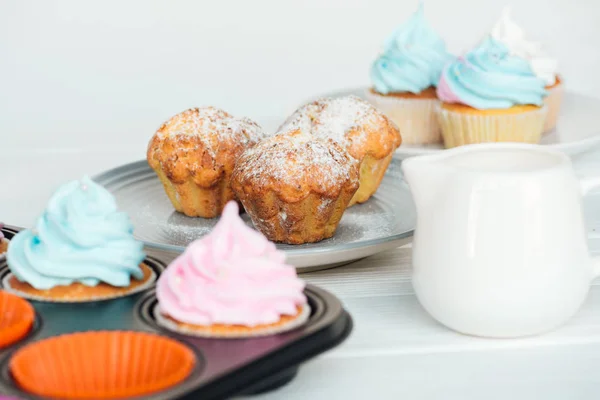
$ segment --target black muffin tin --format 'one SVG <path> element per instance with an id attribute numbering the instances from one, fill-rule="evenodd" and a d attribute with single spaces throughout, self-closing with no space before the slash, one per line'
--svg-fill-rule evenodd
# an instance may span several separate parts
<path id="1" fill-rule="evenodd" d="M 165 399 L 225 399 L 233 396 L 255 394 L 275 389 L 291 381 L 295 376 L 301 363 L 341 343 L 352 331 L 352 320 L 337 298 L 321 289 L 308 284 L 305 292 L 311 308 L 311 315 L 307 323 L 298 329 L 284 333 L 260 338 L 238 339 L 211 339 L 199 338 L 173 333 L 156 324 L 153 311 L 157 304 L 154 288 L 121 298 L 88 303 L 64 304 L 31 301 L 37 313 L 34 327 L 27 337 L 13 346 L 0 350 L 0 393 L 23 399 L 44 399 L 22 391 L 11 378 L 8 367 L 11 354 L 24 344 L 53 336 L 74 332 L 94 330 L 124 330 L 152 332 L 176 339 L 188 345 L 197 355 L 196 367 L 190 376 L 180 384 L 167 390 L 137 398 L 152 400 Z M 146 263 L 159 275 L 177 254 L 147 249 Z M 18 228 L 6 226 L 1 230 L 9 239 L 17 232 Z M 0 264 L 0 282 L 10 271 L 3 260 Z"/>

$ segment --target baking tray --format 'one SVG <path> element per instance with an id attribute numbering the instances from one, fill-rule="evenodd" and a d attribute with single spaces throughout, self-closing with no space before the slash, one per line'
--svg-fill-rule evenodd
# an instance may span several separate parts
<path id="1" fill-rule="evenodd" d="M 156 323 L 152 314 L 157 302 L 153 288 L 122 298 L 79 304 L 31 302 L 36 310 L 36 320 L 30 335 L 19 343 L 0 350 L 0 393 L 14 396 L 23 399 L 46 399 L 20 390 L 11 378 L 7 365 L 13 352 L 25 344 L 60 334 L 92 330 L 127 330 L 157 333 L 181 341 L 190 347 L 197 356 L 197 363 L 191 375 L 179 385 L 155 394 L 134 398 L 151 400 L 166 399 L 199 399 L 208 400 L 229 398 L 233 396 L 255 394 L 275 389 L 291 381 L 295 376 L 301 363 L 340 344 L 352 331 L 352 320 L 337 298 L 326 291 L 308 284 L 305 291 L 311 308 L 311 315 L 307 323 L 296 330 L 267 337 L 243 339 L 211 339 L 190 337 L 165 330 Z M 151 249 L 145 262 L 159 275 L 176 254 Z M 0 281 L 10 272 L 4 259 L 0 263 Z M 9 240 L 19 229 L 7 226 L 1 230 Z"/>

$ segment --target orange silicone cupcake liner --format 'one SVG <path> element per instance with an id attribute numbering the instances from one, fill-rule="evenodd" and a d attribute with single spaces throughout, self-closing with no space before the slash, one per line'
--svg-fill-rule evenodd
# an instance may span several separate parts
<path id="1" fill-rule="evenodd" d="M 35 318 L 35 313 L 33 307 L 26 300 L 2 290 L 0 290 L 0 349 L 10 345 L 18 341 L 27 335 L 32 328 Z"/>
<path id="2" fill-rule="evenodd" d="M 180 342 L 154 334 L 139 332 L 117 331 L 97 331 L 62 335 L 30 344 L 17 351 L 10 360 L 10 371 L 17 384 L 24 390 L 33 394 L 55 398 L 74 399 L 113 399 L 146 395 L 164 390 L 185 380 L 191 373 L 196 362 L 194 352 Z"/>

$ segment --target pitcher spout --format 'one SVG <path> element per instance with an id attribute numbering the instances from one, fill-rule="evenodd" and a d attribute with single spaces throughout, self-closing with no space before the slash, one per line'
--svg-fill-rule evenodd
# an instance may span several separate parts
<path id="1" fill-rule="evenodd" d="M 420 156 L 418 157 L 413 157 L 403 160 L 401 167 L 403 172 L 404 177 L 410 188 L 418 212 L 425 212 L 434 201 L 445 178 L 445 168 L 439 162 L 440 156 Z"/>

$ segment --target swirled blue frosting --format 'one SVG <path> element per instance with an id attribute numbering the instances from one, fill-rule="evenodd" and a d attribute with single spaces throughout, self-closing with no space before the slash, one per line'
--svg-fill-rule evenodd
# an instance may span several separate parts
<path id="1" fill-rule="evenodd" d="M 85 176 L 81 181 L 74 181 L 61 186 L 50 200 L 45 211 L 38 219 L 34 230 L 23 230 L 12 238 L 7 255 L 7 260 L 11 271 L 19 280 L 27 282 L 37 289 L 47 289 L 60 285 L 68 285 L 74 282 L 79 282 L 88 286 L 95 286 L 101 281 L 117 287 L 129 286 L 131 277 L 142 279 L 143 273 L 139 265 L 145 257 L 142 243 L 133 238 L 133 227 L 127 215 L 118 211 L 114 197 L 104 188 Z"/>
<path id="2" fill-rule="evenodd" d="M 418 9 L 411 18 L 398 28 L 385 44 L 383 53 L 376 59 L 371 69 L 371 78 L 374 89 L 379 93 L 384 94 L 395 92 L 405 92 L 418 93 L 432 86 L 436 86 L 445 64 L 450 61 L 452 57 L 446 50 L 445 44 L 441 37 L 433 30 L 425 20 L 422 2 Z"/>
<path id="3" fill-rule="evenodd" d="M 444 102 L 465 104 L 477 109 L 505 109 L 517 105 L 533 105 L 542 106 L 544 97 L 547 93 L 545 89 L 545 81 L 537 77 L 526 60 L 510 54 L 508 49 L 505 45 L 491 37 L 487 37 L 474 49 L 462 57 L 449 64 L 443 71 L 437 90 L 438 97 Z"/>

